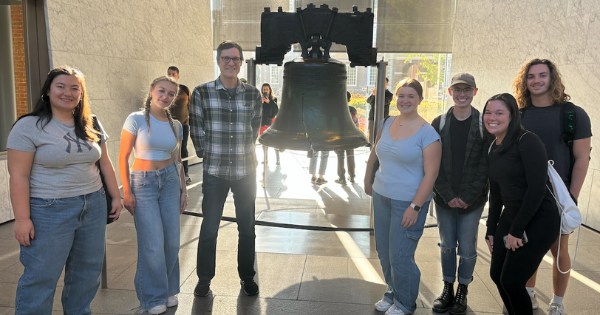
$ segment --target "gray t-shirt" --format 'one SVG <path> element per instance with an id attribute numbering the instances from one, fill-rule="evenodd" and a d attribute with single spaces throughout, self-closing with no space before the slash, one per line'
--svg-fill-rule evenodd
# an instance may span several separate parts
<path id="1" fill-rule="evenodd" d="M 9 135 L 7 145 L 8 149 L 29 152 L 35 152 L 29 181 L 30 185 L 30 197 L 34 197 L 48 199 L 73 197 L 98 191 L 102 186 L 98 169 L 95 164 L 101 155 L 101 148 L 97 142 L 82 140 L 76 137 L 74 125 L 66 125 L 53 118 L 42 130 L 42 121 L 38 122 L 38 117 L 30 116 L 19 120 L 13 127 Z M 101 143 L 105 143 L 108 137 L 99 122 L 101 132 Z"/>

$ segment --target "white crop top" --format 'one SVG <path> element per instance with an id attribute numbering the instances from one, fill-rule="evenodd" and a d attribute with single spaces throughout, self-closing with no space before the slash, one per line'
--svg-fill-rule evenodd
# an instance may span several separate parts
<path id="1" fill-rule="evenodd" d="M 170 124 L 168 121 L 164 122 L 156 119 L 151 115 L 149 115 L 150 125 L 150 133 L 148 133 L 148 126 L 144 111 L 140 111 L 132 113 L 128 116 L 124 124 L 123 129 L 136 136 L 134 147 L 135 157 L 141 159 L 155 161 L 163 161 L 171 158 L 171 153 L 177 146 L 177 142 Z M 173 123 L 179 125 L 179 141 L 181 141 L 183 134 L 181 125 L 179 121 L 173 119 Z"/>

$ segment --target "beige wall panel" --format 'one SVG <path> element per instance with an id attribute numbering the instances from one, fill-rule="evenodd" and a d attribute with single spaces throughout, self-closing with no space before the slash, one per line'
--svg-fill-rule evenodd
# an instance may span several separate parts
<path id="1" fill-rule="evenodd" d="M 474 104 L 481 109 L 488 98 L 497 93 L 512 92 L 512 84 L 522 64 L 532 58 L 546 58 L 556 62 L 566 84 L 566 92 L 570 94 L 574 103 L 584 108 L 590 116 L 592 123 L 592 147 L 600 148 L 600 106 L 597 101 L 600 97 L 600 38 L 600 1 L 590 0 L 537 0 L 527 1 L 459 0 L 456 14 L 452 66 L 451 73 L 469 72 L 474 75 L 479 88 Z M 600 229 L 600 209 L 591 206 L 598 204 L 595 196 L 600 196 L 600 185 L 598 177 L 600 166 L 600 151 L 596 148 L 592 153 L 590 169 L 580 196 L 580 204 L 585 223 L 594 228 Z"/>

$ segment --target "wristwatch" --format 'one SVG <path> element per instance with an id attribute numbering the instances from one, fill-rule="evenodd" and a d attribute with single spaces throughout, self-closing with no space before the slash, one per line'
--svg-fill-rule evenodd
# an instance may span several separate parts
<path id="1" fill-rule="evenodd" d="M 412 202 L 410 206 L 416 211 L 419 212 L 421 209 L 421 207 L 416 205 L 413 203 Z"/>

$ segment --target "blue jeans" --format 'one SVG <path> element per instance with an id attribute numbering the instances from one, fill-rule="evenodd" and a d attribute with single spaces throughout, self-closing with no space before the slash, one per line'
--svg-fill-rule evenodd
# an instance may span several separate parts
<path id="1" fill-rule="evenodd" d="M 320 152 L 321 157 L 320 160 L 320 165 L 318 174 L 320 175 L 324 175 L 325 173 L 328 161 L 329 151 L 313 151 L 313 156 L 310 160 L 309 168 L 309 172 L 311 175 L 316 174 L 317 160 Z"/>
<path id="2" fill-rule="evenodd" d="M 210 175 L 204 170 L 202 187 L 203 197 L 202 206 L 203 218 L 198 245 L 197 258 L 197 273 L 199 280 L 204 281 L 210 280 L 215 276 L 216 260 L 216 247 L 219 228 L 225 202 L 230 188 L 233 195 L 239 236 L 238 243 L 238 273 L 241 280 L 253 279 L 255 274 L 254 266 L 255 256 L 255 218 L 256 182 L 256 173 L 254 172 L 238 180 L 229 180 Z"/>
<path id="3" fill-rule="evenodd" d="M 175 165 L 171 164 L 165 168 L 154 171 L 131 171 L 131 188 L 136 200 L 134 219 L 137 234 L 138 254 L 137 269 L 134 282 L 138 299 L 143 310 L 147 310 L 158 305 L 165 305 L 169 297 L 179 293 L 180 276 L 178 255 L 180 246 L 180 189 L 179 178 Z"/>
<path id="4" fill-rule="evenodd" d="M 414 255 L 420 238 L 422 235 L 430 201 L 425 202 L 418 214 L 418 219 L 414 225 L 406 229 L 402 227 L 401 223 L 405 211 L 413 201 L 403 201 L 387 198 L 373 191 L 374 221 L 376 248 L 388 289 L 385 293 L 383 299 L 389 303 L 393 303 L 405 313 L 410 314 L 415 312 L 421 273 L 414 259 Z"/>
<path id="5" fill-rule="evenodd" d="M 443 281 L 454 283 L 456 278 L 457 260 L 457 245 L 460 258 L 458 269 L 458 283 L 467 285 L 472 282 L 474 269 L 476 264 L 477 256 L 477 241 L 479 222 L 485 205 L 465 214 L 459 214 L 457 209 L 447 209 L 436 204 L 436 214 L 441 242 L 439 245 L 441 250 L 441 258 Z"/>
<path id="6" fill-rule="evenodd" d="M 89 194 L 66 198 L 52 199 L 30 198 L 30 217 L 34 226 L 35 238 L 29 247 L 21 246 L 20 260 L 24 267 L 24 272 L 18 283 L 15 305 L 15 314 L 51 314 L 56 287 L 64 266 L 65 270 L 62 304 L 65 314 L 91 314 L 90 304 L 95 296 L 99 285 L 105 247 L 105 237 L 107 209 L 105 193 L 102 187 L 100 190 Z"/>

